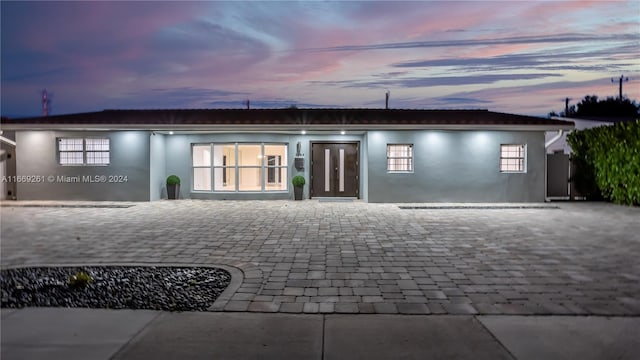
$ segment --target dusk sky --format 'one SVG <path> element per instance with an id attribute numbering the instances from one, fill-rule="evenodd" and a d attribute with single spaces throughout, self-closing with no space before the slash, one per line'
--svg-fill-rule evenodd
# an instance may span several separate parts
<path id="1" fill-rule="evenodd" d="M 52 115 L 112 109 L 240 108 L 248 98 L 253 108 L 278 107 L 384 107 L 385 91 L 391 91 L 391 108 L 448 109 L 478 109 L 542 116 L 553 110 L 563 111 L 565 96 L 575 103 L 586 95 L 617 96 L 619 87 L 610 80 L 623 74 L 631 79 L 624 84 L 624 95 L 634 100 L 640 100 L 640 0 L 588 2 L 525 1 L 323 2 L 1 2 L 1 114 L 12 117 L 41 115 L 40 90 L 47 89 L 52 99 Z"/>

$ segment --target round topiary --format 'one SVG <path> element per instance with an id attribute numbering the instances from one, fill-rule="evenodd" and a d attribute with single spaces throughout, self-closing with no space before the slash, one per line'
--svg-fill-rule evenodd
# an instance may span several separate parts
<path id="1" fill-rule="evenodd" d="M 300 175 L 297 175 L 292 178 L 292 183 L 294 186 L 295 187 L 301 187 L 305 185 L 305 179 L 304 177 Z"/>
<path id="2" fill-rule="evenodd" d="M 170 175 L 167 179 L 166 181 L 167 185 L 180 185 L 180 178 L 176 175 Z"/>

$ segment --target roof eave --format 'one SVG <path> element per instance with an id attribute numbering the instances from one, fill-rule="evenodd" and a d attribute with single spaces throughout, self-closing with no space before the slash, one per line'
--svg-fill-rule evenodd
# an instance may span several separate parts
<path id="1" fill-rule="evenodd" d="M 258 125 L 250 124 L 118 124 L 7 124 L 2 126 L 3 130 L 27 131 L 32 130 L 42 131 L 49 130 L 72 131 L 108 131 L 131 130 L 144 130 L 151 131 L 155 130 L 196 131 L 225 131 L 248 132 L 277 131 L 323 131 L 348 130 L 357 131 L 380 130 L 480 130 L 507 131 L 544 131 L 571 130 L 575 127 L 572 121 L 565 124 L 372 124 L 364 126 L 359 124 L 264 124 Z"/>

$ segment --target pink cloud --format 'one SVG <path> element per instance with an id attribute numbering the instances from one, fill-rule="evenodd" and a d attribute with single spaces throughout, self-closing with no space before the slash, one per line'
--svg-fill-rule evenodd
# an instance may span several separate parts
<path id="1" fill-rule="evenodd" d="M 77 101 L 102 105 L 133 94 L 144 94 L 155 88 L 198 89 L 190 92 L 196 97 L 214 96 L 232 100 L 239 96 L 271 98 L 291 98 L 306 102 L 359 105 L 378 93 L 385 80 L 393 80 L 400 88 L 409 79 L 463 76 L 470 71 L 464 65 L 406 66 L 401 73 L 393 64 L 452 59 L 487 59 L 518 54 L 541 55 L 553 73 L 566 79 L 606 77 L 610 69 L 639 72 L 637 40 L 628 39 L 610 46 L 609 40 L 594 44 L 572 40 L 558 40 L 550 46 L 543 38 L 566 34 L 637 34 L 638 20 L 629 16 L 640 8 L 637 2 L 455 2 L 309 2 L 284 3 L 186 2 L 95 2 L 2 3 L 3 100 L 30 96 L 43 86 L 53 86 L 59 104 Z M 547 107 L 563 96 L 580 97 L 588 88 L 586 84 L 571 86 L 557 82 L 557 75 L 526 81 L 537 85 L 503 87 L 505 82 L 487 84 L 486 91 L 476 93 L 477 97 L 485 96 L 500 109 Z M 510 59 L 499 58 L 474 68 L 471 76 L 511 75 L 510 61 L 499 69 L 491 66 Z M 408 94 L 404 104 L 412 104 L 412 99 L 424 99 L 436 93 L 432 86 L 392 89 L 395 94 Z M 584 67 L 577 70 L 555 57 L 566 42 Z M 437 86 L 437 92 L 462 93 L 470 89 L 462 78 L 455 86 Z M 610 55 L 601 55 L 607 46 L 621 50 Z M 373 86 L 348 87 L 355 82 L 369 83 Z M 629 94 L 638 98 L 637 90 L 629 83 Z M 608 84 L 592 85 L 598 91 L 607 89 Z M 519 36 L 533 39 L 518 43 L 514 38 Z M 484 40 L 484 45 L 474 44 L 475 40 Z M 177 93 L 166 90 L 167 97 Z"/>

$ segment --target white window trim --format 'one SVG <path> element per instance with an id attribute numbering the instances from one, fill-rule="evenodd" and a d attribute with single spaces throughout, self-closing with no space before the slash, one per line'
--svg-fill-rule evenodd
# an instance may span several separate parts
<path id="1" fill-rule="evenodd" d="M 527 160 L 528 156 L 527 155 L 528 153 L 527 144 L 520 144 L 510 143 L 508 144 L 500 144 L 499 155 L 499 172 L 505 174 L 522 174 L 527 173 Z M 502 170 L 501 167 L 501 160 L 503 159 L 502 154 L 502 147 L 504 146 L 522 146 L 523 148 L 523 169 L 522 171 L 510 170 Z M 509 159 L 517 159 L 515 158 L 506 158 Z"/>
<path id="2" fill-rule="evenodd" d="M 265 184 L 267 184 L 267 172 L 269 168 L 282 169 L 288 170 L 288 160 L 289 144 L 276 142 L 214 142 L 210 143 L 191 143 L 191 174 L 192 178 L 191 185 L 191 191 L 195 193 L 215 193 L 219 194 L 228 193 L 257 193 L 261 194 L 274 193 L 288 193 L 290 189 L 289 184 L 289 174 L 287 174 L 287 180 L 284 181 L 285 189 L 273 190 L 267 190 Z M 251 145 L 260 146 L 262 159 L 265 158 L 265 146 L 274 145 L 278 145 L 285 146 L 285 152 L 287 155 L 287 164 L 276 166 L 269 166 L 262 160 L 259 166 L 253 165 L 238 165 L 239 153 L 239 147 L 244 145 Z M 233 145 L 235 153 L 235 163 L 232 165 L 228 164 L 224 166 L 214 166 L 212 160 L 210 166 L 193 166 L 193 150 L 195 146 L 211 146 L 211 155 L 213 160 L 215 145 Z M 260 190 L 240 190 L 240 169 L 250 169 L 252 168 L 260 169 Z M 235 175 L 235 179 L 234 190 L 215 190 L 215 169 L 225 169 L 227 168 L 234 169 Z M 194 190 L 193 168 L 209 168 L 211 172 L 211 190 Z"/>
<path id="3" fill-rule="evenodd" d="M 403 143 L 388 143 L 385 150 L 386 162 L 386 169 L 387 173 L 394 174 L 403 174 L 414 173 L 415 169 L 415 153 L 413 144 Z M 409 146 L 411 149 L 411 157 L 393 157 L 393 159 L 411 159 L 411 170 L 389 170 L 389 160 L 390 158 L 388 154 L 389 152 L 389 146 Z"/>
<path id="4" fill-rule="evenodd" d="M 56 137 L 56 157 L 57 165 L 62 166 L 93 166 L 97 167 L 110 166 L 111 164 L 111 145 L 112 143 L 110 137 L 88 137 L 84 138 L 76 137 Z M 60 142 L 64 139 L 76 139 L 74 140 L 82 139 L 82 150 L 72 151 L 64 151 L 60 150 Z M 61 153 L 65 152 L 82 152 L 83 162 L 75 164 L 65 164 L 61 163 Z M 103 151 L 87 150 L 87 139 L 108 140 L 109 146 L 108 151 Z M 109 163 L 87 163 L 87 153 L 92 153 L 94 152 L 107 152 L 109 155 Z"/>
<path id="5" fill-rule="evenodd" d="M 213 191 L 213 181 L 212 177 L 214 176 L 213 169 L 214 169 L 212 156 L 213 152 L 213 144 L 209 143 L 192 143 L 191 146 L 191 191 L 199 193 L 209 193 Z M 194 171 L 196 169 L 209 169 L 210 175 L 210 190 L 205 190 L 195 189 L 195 180 Z M 193 165 L 194 155 L 194 148 L 197 146 L 209 146 L 210 150 L 211 157 L 208 162 L 210 162 L 208 166 L 198 165 Z"/>

